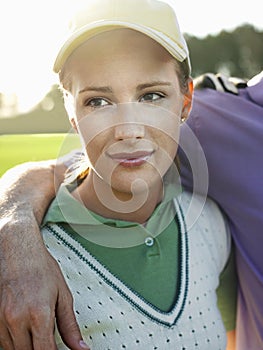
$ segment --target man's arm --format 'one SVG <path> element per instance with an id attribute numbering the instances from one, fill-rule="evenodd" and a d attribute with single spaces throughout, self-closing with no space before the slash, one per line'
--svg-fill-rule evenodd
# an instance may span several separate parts
<path id="1" fill-rule="evenodd" d="M 1 187 L 0 188 L 0 194 L 1 214 L 10 216 L 14 215 L 17 210 L 23 210 L 23 207 L 26 206 L 25 210 L 31 209 L 39 225 L 40 224 L 48 206 L 55 195 L 56 187 L 58 187 L 63 180 L 66 169 L 62 163 L 56 167 L 56 160 L 49 160 L 47 161 L 23 163 L 12 168 L 5 173 L 0 180 Z M 56 170 L 56 178 L 55 175 L 55 168 Z"/>
<path id="2" fill-rule="evenodd" d="M 61 183 L 66 167 L 62 164 L 55 166 L 56 160 L 19 165 L 6 172 L 0 180 L 0 346 L 5 350 L 29 350 L 33 349 L 46 350 L 55 350 L 56 346 L 53 335 L 55 318 L 63 340 L 69 348 L 73 350 L 88 349 L 82 341 L 79 329 L 74 315 L 72 297 L 61 273 L 59 266 L 46 249 L 40 233 L 39 226 L 50 202 L 55 195 L 56 187 Z"/>

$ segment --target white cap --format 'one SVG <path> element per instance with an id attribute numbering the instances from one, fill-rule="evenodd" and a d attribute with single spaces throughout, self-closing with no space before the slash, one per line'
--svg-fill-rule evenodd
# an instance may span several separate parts
<path id="1" fill-rule="evenodd" d="M 187 59 L 190 71 L 190 63 L 188 47 L 180 30 L 176 15 L 174 9 L 165 2 L 157 0 L 87 0 L 85 6 L 74 17 L 71 23 L 70 34 L 60 49 L 55 61 L 53 69 L 57 73 L 59 72 L 72 52 L 83 43 L 90 38 L 103 32 L 118 28 L 128 28 L 133 29 L 146 35 L 153 39 L 161 45 L 176 59 L 181 62 Z"/>

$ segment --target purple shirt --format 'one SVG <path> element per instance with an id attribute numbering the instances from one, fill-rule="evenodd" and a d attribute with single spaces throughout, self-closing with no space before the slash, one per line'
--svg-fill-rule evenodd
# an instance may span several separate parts
<path id="1" fill-rule="evenodd" d="M 205 154 L 209 176 L 208 195 L 217 202 L 229 218 L 231 232 L 236 246 L 237 268 L 240 285 L 238 299 L 237 332 L 237 346 L 239 350 L 254 350 L 263 349 L 263 80 L 261 75 L 261 79 L 256 85 L 241 89 L 238 96 L 231 94 L 208 89 L 199 90 L 195 91 L 193 108 L 187 124 L 193 130 L 199 141 Z M 192 180 L 191 174 L 183 156 L 181 167 L 184 185 L 189 188 Z M 200 150 L 188 140 L 187 145 L 187 152 L 194 153 L 197 160 Z M 182 140 L 187 137 L 187 127 L 183 124 L 181 132 Z"/>

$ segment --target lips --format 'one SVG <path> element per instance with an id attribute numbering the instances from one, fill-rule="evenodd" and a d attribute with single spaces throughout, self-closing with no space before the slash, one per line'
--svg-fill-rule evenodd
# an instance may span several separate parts
<path id="1" fill-rule="evenodd" d="M 154 151 L 136 151 L 132 152 L 125 152 L 109 154 L 107 155 L 116 162 L 125 167 L 137 167 L 142 165 L 148 161 L 152 155 Z"/>

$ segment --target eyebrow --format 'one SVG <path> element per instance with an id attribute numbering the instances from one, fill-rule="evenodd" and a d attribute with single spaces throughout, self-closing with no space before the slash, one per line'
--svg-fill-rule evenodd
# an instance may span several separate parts
<path id="1" fill-rule="evenodd" d="M 152 87 L 161 86 L 172 86 L 171 82 L 161 81 L 155 81 L 147 83 L 139 84 L 136 89 L 138 91 Z"/>
<path id="2" fill-rule="evenodd" d="M 152 82 L 139 84 L 136 88 L 137 91 L 140 91 L 149 88 L 157 86 L 169 86 L 173 85 L 169 82 L 161 81 L 154 81 Z M 90 91 L 92 91 L 104 93 L 113 93 L 113 91 L 111 87 L 107 86 L 103 86 L 99 87 L 95 86 L 88 86 L 90 87 L 86 87 L 79 91 L 79 94 Z"/>
<path id="3" fill-rule="evenodd" d="M 90 91 L 92 91 L 106 93 L 113 93 L 113 92 L 112 88 L 111 88 L 107 86 L 95 87 L 97 86 L 88 86 L 90 87 L 86 87 L 79 91 L 79 94 Z"/>

